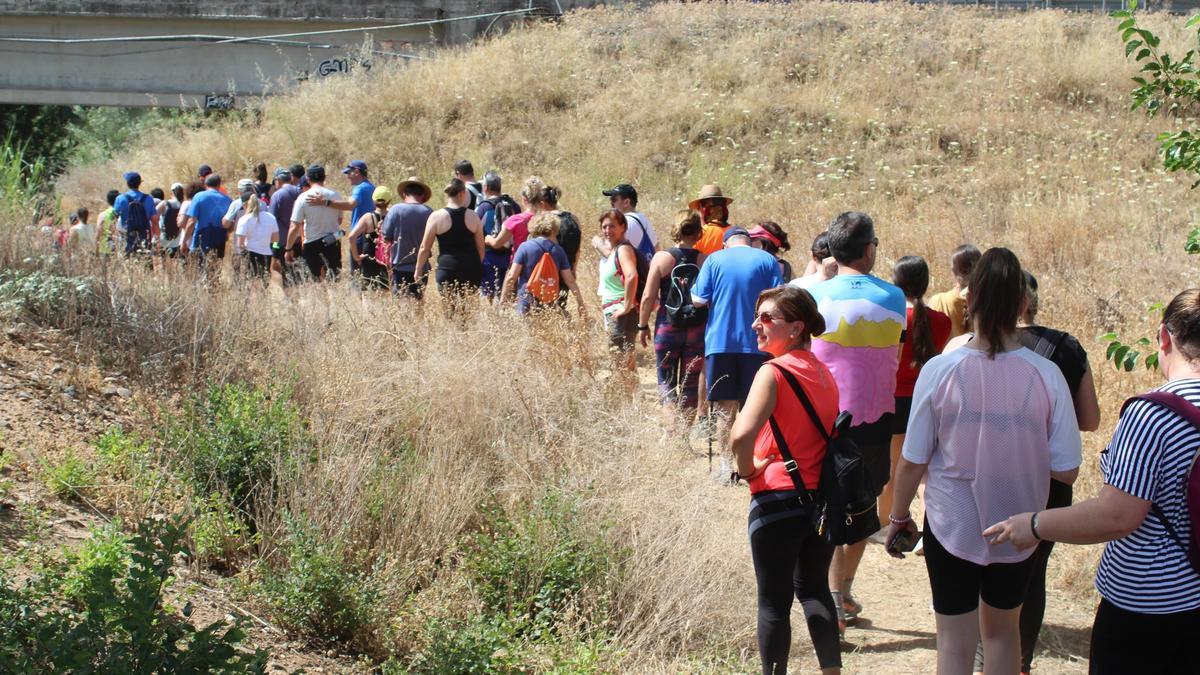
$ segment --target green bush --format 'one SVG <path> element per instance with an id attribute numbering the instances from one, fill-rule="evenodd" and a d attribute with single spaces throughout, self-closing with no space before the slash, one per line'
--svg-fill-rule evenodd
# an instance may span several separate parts
<path id="1" fill-rule="evenodd" d="M 382 668 L 384 675 L 407 673 L 437 675 L 444 673 L 481 674 L 527 672 L 520 669 L 515 646 L 517 642 L 516 632 L 510 623 L 496 617 L 477 616 L 466 620 L 434 618 L 426 622 L 424 629 L 427 645 L 425 649 L 413 655 L 402 665 L 396 660 L 389 661 Z"/>
<path id="2" fill-rule="evenodd" d="M 277 569 L 268 571 L 256 585 L 255 592 L 269 608 L 274 620 L 292 633 L 320 643 L 339 642 L 353 649 L 364 652 L 372 650 L 374 642 L 374 619 L 382 588 L 371 573 L 362 571 L 360 561 L 350 560 L 341 541 L 324 537 L 312 526 L 289 514 L 284 514 L 288 532 L 286 547 L 286 564 Z"/>
<path id="3" fill-rule="evenodd" d="M 42 471 L 44 484 L 51 493 L 62 499 L 69 499 L 86 498 L 90 493 L 90 489 L 95 486 L 97 479 L 94 469 L 83 459 L 76 455 L 73 450 L 68 450 L 60 462 L 56 464 L 43 463 Z"/>
<path id="4" fill-rule="evenodd" d="M 236 511 L 227 497 L 219 493 L 214 493 L 199 500 L 195 507 L 195 514 L 191 522 L 190 534 L 192 554 L 199 562 L 224 569 L 229 569 L 257 538 L 250 533 L 241 514 Z"/>
<path id="5" fill-rule="evenodd" d="M 300 410 L 290 401 L 290 391 L 286 388 L 256 388 L 240 384 L 212 385 L 203 393 L 186 399 L 181 415 L 168 419 L 164 439 L 173 456 L 174 467 L 198 494 L 227 493 L 235 509 L 247 513 L 252 512 L 255 493 L 271 483 L 273 463 L 279 459 L 300 456 L 310 445 Z"/>
<path id="6" fill-rule="evenodd" d="M 35 271 L 7 270 L 0 273 L 0 316 L 11 319 L 28 318 L 57 325 L 67 316 L 65 309 L 76 307 L 92 293 L 91 280 L 81 277 L 67 277 L 40 270 Z"/>
<path id="7" fill-rule="evenodd" d="M 488 530 L 474 537 L 469 545 L 465 568 L 474 590 L 488 610 L 527 625 L 535 634 L 553 628 L 568 606 L 575 606 L 588 621 L 601 622 L 606 608 L 606 584 L 612 568 L 612 552 L 603 537 L 603 528 L 589 522 L 564 494 L 549 493 L 516 515 L 495 514 Z"/>
<path id="8" fill-rule="evenodd" d="M 246 636 L 238 624 L 219 621 L 199 630 L 183 619 L 190 614 L 190 607 L 185 607 L 181 618 L 163 608 L 163 589 L 170 582 L 173 556 L 181 552 L 185 523 L 177 519 L 163 523 L 143 521 L 134 535 L 126 537 L 114 529 L 102 528 L 97 541 L 69 561 L 45 567 L 23 584 L 18 586 L 7 569 L 0 572 L 0 672 L 25 673 L 164 674 L 201 673 L 237 674 L 265 672 L 267 653 L 261 650 L 249 651 L 242 646 Z"/>

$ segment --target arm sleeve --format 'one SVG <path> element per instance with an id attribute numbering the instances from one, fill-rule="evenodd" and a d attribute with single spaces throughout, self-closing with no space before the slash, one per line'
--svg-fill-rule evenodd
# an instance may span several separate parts
<path id="1" fill-rule="evenodd" d="M 291 222 L 296 223 L 302 223 L 304 218 L 305 199 L 302 195 L 296 198 L 291 216 Z"/>
<path id="2" fill-rule="evenodd" d="M 1078 468 L 1081 463 L 1081 436 L 1079 431 L 1072 398 L 1066 382 L 1059 370 L 1055 367 L 1047 382 L 1053 405 L 1049 428 L 1050 467 L 1052 471 L 1067 471 Z"/>
<path id="3" fill-rule="evenodd" d="M 700 272 L 691 291 L 691 295 L 707 302 L 711 298 L 712 273 L 713 265 L 710 263 L 701 266 Z"/>
<path id="4" fill-rule="evenodd" d="M 944 368 L 937 362 L 945 357 L 936 356 L 922 368 L 915 384 L 907 430 L 901 455 L 907 460 L 916 464 L 929 464 L 937 443 L 938 415 L 933 406 L 933 398 L 940 384 Z"/>
<path id="5" fill-rule="evenodd" d="M 1129 404 L 1119 421 L 1111 441 L 1106 451 L 1109 455 L 1108 469 L 1105 476 L 1106 483 L 1126 493 L 1144 500 L 1153 501 L 1156 495 L 1156 479 L 1163 448 L 1163 429 L 1166 413 L 1154 404 L 1139 400 Z"/>
<path id="6" fill-rule="evenodd" d="M 193 200 L 189 201 L 188 206 L 184 213 L 185 217 L 195 217 L 195 206 L 196 202 L 194 198 Z"/>
<path id="7" fill-rule="evenodd" d="M 552 256 L 560 271 L 571 269 L 570 261 L 565 251 L 561 246 L 555 245 L 552 251 Z"/>
<path id="8" fill-rule="evenodd" d="M 235 236 L 245 236 L 246 225 L 249 218 L 249 216 L 243 215 L 238 219 L 235 230 Z"/>

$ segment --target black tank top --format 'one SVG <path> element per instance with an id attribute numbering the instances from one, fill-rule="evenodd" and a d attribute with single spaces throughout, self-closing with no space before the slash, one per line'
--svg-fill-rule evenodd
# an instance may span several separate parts
<path id="1" fill-rule="evenodd" d="M 446 270 L 460 270 L 483 266 L 476 247 L 475 236 L 467 227 L 465 221 L 466 207 L 459 208 L 446 208 L 445 210 L 450 216 L 452 226 L 444 233 L 437 235 L 439 253 L 438 262 L 438 268 Z"/>
<path id="2" fill-rule="evenodd" d="M 700 252 L 698 249 L 690 248 L 674 247 L 667 250 L 675 259 L 672 269 L 672 271 L 675 265 L 691 263 L 696 265 Z M 665 305 L 670 288 L 670 276 L 671 270 L 669 270 L 667 276 L 663 278 L 660 284 L 660 297 L 659 299 L 660 307 Z M 665 319 L 665 312 L 659 311 L 660 318 Z"/>

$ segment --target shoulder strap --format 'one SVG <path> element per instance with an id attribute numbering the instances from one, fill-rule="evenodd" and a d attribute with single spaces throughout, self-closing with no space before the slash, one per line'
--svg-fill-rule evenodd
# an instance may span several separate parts
<path id="1" fill-rule="evenodd" d="M 768 421 L 775 439 L 777 447 L 784 460 L 784 466 L 792 481 L 797 490 L 802 491 L 808 490 L 799 471 L 798 466 L 788 447 L 783 435 L 782 431 L 774 415 L 771 415 Z"/>
<path id="2" fill-rule="evenodd" d="M 792 373 L 782 366 L 773 362 L 768 362 L 781 373 L 788 382 L 797 397 L 805 409 L 812 422 L 820 432 L 827 442 L 832 440 L 831 434 L 824 426 L 810 399 L 799 382 Z"/>
<path id="3" fill-rule="evenodd" d="M 1153 391 L 1147 393 L 1131 397 L 1124 402 L 1121 409 L 1121 415 L 1133 401 L 1142 400 L 1166 408 L 1187 421 L 1198 431 L 1200 431 L 1200 409 L 1185 398 L 1175 393 L 1164 391 Z M 1187 546 L 1162 509 L 1157 503 L 1151 502 L 1151 508 L 1153 512 L 1163 525 L 1172 539 L 1187 551 Z"/>

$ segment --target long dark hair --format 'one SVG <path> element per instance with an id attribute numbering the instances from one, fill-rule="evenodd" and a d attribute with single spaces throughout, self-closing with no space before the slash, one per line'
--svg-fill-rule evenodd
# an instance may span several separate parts
<path id="1" fill-rule="evenodd" d="M 976 333 L 989 341 L 988 357 L 992 358 L 1002 350 L 1005 337 L 1014 332 L 1026 292 L 1025 279 L 1017 256 L 1007 248 L 998 247 L 987 250 L 975 265 L 968 283 L 969 302 L 968 311 L 974 323 Z"/>
<path id="2" fill-rule="evenodd" d="M 920 256 L 904 256 L 896 262 L 893 272 L 893 281 L 904 293 L 906 297 L 913 305 L 913 316 L 912 329 L 909 339 L 912 346 L 912 356 L 911 367 L 918 370 L 937 353 L 933 338 L 928 308 L 923 299 L 929 285 L 929 269 L 926 261 Z"/>

